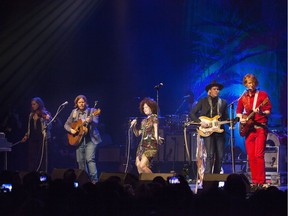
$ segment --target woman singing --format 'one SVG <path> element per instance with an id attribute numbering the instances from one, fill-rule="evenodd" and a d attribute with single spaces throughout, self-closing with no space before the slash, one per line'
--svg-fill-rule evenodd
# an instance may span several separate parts
<path id="1" fill-rule="evenodd" d="M 147 117 L 142 120 L 140 130 L 136 129 L 137 119 L 135 119 L 131 122 L 131 126 L 135 135 L 138 136 L 142 135 L 141 140 L 138 146 L 136 154 L 136 161 L 135 163 L 137 167 L 138 173 L 152 173 L 150 166 L 152 159 L 156 156 L 158 149 L 158 143 L 162 142 L 163 138 L 158 138 L 157 140 L 158 135 L 158 131 L 157 104 L 153 99 L 149 98 L 144 98 L 140 103 L 139 109 L 141 113 L 146 115 Z"/>

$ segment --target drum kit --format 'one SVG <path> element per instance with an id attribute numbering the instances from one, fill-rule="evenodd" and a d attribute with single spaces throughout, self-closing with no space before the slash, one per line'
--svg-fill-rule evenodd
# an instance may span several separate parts
<path id="1" fill-rule="evenodd" d="M 184 113 L 184 114 L 175 115 L 175 114 L 170 115 L 166 115 L 164 119 L 165 119 L 164 122 L 163 128 L 164 128 L 166 133 L 175 133 L 180 132 L 182 133 L 184 128 L 186 124 L 187 123 L 191 121 L 189 114 Z M 188 128 L 196 130 L 196 127 L 194 127 L 195 125 L 191 127 Z M 161 128 L 161 125 L 160 126 Z"/>

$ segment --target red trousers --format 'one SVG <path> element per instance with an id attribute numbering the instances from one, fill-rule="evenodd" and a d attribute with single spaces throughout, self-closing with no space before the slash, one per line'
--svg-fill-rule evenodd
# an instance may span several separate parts
<path id="1" fill-rule="evenodd" d="M 254 184 L 264 184 L 265 182 L 265 160 L 264 158 L 267 133 L 266 129 L 262 128 L 258 128 L 253 131 L 246 137 L 246 142 L 245 140 L 246 145 L 246 149 L 248 157 L 248 160 L 250 168 L 252 180 L 253 185 Z"/>

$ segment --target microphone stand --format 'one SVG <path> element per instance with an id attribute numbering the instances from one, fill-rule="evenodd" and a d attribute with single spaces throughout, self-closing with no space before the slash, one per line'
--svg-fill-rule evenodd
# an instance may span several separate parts
<path id="1" fill-rule="evenodd" d="M 230 122 L 230 140 L 231 156 L 232 172 L 233 173 L 235 173 L 235 167 L 234 150 L 235 139 L 234 136 L 234 128 L 235 130 L 234 125 L 234 103 L 238 101 L 238 99 L 234 101 L 227 106 L 230 106 L 230 114 L 231 118 L 229 119 L 233 119 Z"/>
<path id="2" fill-rule="evenodd" d="M 231 157 L 232 168 L 232 172 L 235 173 L 235 167 L 234 150 L 235 143 L 234 132 L 234 128 L 235 130 L 234 125 L 235 125 L 234 120 L 234 106 L 235 102 L 238 102 L 243 95 L 244 95 L 247 90 L 245 89 L 241 95 L 240 96 L 240 97 L 233 101 L 227 106 L 230 107 L 230 114 L 232 121 L 230 123 L 230 131 L 231 129 L 230 135 Z"/>
<path id="3" fill-rule="evenodd" d="M 176 115 L 182 107 L 186 101 L 186 99 L 183 99 L 182 103 L 180 105 L 177 109 L 174 114 Z"/>
<path id="4" fill-rule="evenodd" d="M 160 174 L 160 157 L 159 142 L 159 123 L 160 125 L 159 116 L 159 91 L 160 87 L 164 84 L 160 85 L 160 84 L 154 87 L 156 90 L 156 96 L 157 112 L 157 121 L 158 119 L 157 130 L 158 136 L 156 138 L 157 147 L 158 151 L 157 156 L 158 154 L 158 171 Z"/>
<path id="5" fill-rule="evenodd" d="M 61 104 L 58 108 L 54 117 L 44 126 L 43 130 L 45 138 L 45 140 L 43 136 L 43 141 L 45 142 L 44 144 L 45 150 L 46 148 L 45 154 L 46 158 L 44 159 L 46 159 L 45 164 L 46 162 L 45 167 L 45 171 L 47 174 L 48 170 L 48 150 L 47 133 L 47 128 L 49 127 L 59 114 L 64 108 L 66 104 Z M 39 169 L 41 166 L 42 160 L 39 165 L 37 170 L 39 170 Z"/>

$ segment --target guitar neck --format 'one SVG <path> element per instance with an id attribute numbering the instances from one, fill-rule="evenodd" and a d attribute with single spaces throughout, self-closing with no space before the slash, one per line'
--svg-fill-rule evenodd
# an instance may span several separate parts
<path id="1" fill-rule="evenodd" d="M 268 102 L 268 98 L 264 98 L 266 99 L 255 109 L 258 109 L 262 107 L 262 106 Z M 253 110 L 247 117 L 246 119 L 249 120 L 252 116 L 253 118 L 253 116 L 255 113 Z"/>
<path id="2" fill-rule="evenodd" d="M 231 123 L 233 121 L 219 121 L 219 123 L 220 125 L 225 124 Z"/>
<path id="3" fill-rule="evenodd" d="M 90 115 L 86 118 L 92 118 L 100 113 L 100 110 L 95 110 L 95 111 L 90 113 Z M 88 123 L 85 119 L 81 125 L 80 124 L 81 127 L 85 125 L 86 127 L 89 123 L 89 121 Z"/>
<path id="4" fill-rule="evenodd" d="M 255 113 L 253 110 L 247 117 L 246 119 L 249 120 L 252 116 L 253 118 L 253 116 Z"/>

